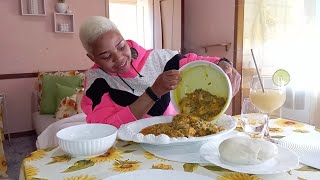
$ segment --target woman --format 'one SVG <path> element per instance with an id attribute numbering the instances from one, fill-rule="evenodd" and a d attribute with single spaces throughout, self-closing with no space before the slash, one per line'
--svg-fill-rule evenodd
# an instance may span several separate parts
<path id="1" fill-rule="evenodd" d="M 181 79 L 178 69 L 186 63 L 196 60 L 207 60 L 217 64 L 221 67 L 225 68 L 229 76 L 233 76 L 232 69 L 226 59 L 221 59 L 217 57 L 203 57 L 192 54 L 182 55 L 175 51 L 163 49 L 146 50 L 133 41 L 124 39 L 114 23 L 104 17 L 94 16 L 87 19 L 80 27 L 80 39 L 87 52 L 87 56 L 95 63 L 93 67 L 86 72 L 85 87 L 85 93 L 82 100 L 82 108 L 87 116 L 87 123 L 104 123 L 113 125 L 119 128 L 123 124 L 151 116 L 170 115 L 177 114 L 170 102 L 170 97 L 169 92 L 177 87 Z M 237 82 L 240 82 L 239 77 L 238 75 Z M 238 87 L 234 89 L 237 92 Z"/>

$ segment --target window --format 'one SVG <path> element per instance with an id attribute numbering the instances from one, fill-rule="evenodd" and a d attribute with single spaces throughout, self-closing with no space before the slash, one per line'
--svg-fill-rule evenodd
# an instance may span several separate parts
<path id="1" fill-rule="evenodd" d="M 153 0 L 109 0 L 109 17 L 117 26 L 125 39 L 130 39 L 136 41 L 140 45 L 147 49 L 150 49 L 154 47 L 153 44 Z"/>

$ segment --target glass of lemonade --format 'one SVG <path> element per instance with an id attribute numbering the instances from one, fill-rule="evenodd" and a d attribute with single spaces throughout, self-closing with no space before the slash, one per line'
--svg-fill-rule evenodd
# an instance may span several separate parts
<path id="1" fill-rule="evenodd" d="M 271 113 L 281 107 L 284 103 L 286 99 L 285 89 L 284 86 L 277 82 L 282 82 L 281 79 L 278 80 L 271 76 L 260 76 L 261 80 L 264 89 L 262 89 L 260 81 L 258 76 L 254 76 L 251 83 L 249 98 L 252 103 L 257 109 L 263 113 L 267 114 L 267 120 L 266 124 L 267 124 L 265 132 L 265 138 L 270 139 L 268 122 L 270 113 Z M 273 82 L 276 81 L 276 83 Z"/>
<path id="2" fill-rule="evenodd" d="M 268 115 L 263 113 L 256 108 L 252 103 L 249 98 L 245 98 L 243 101 L 241 111 L 241 124 L 243 129 L 245 133 L 249 135 L 250 137 L 257 138 L 263 137 L 264 133 L 265 133 L 267 121 L 268 119 Z"/>

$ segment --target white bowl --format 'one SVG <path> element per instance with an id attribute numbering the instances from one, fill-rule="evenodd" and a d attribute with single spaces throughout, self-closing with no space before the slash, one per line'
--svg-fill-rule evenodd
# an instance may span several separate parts
<path id="1" fill-rule="evenodd" d="M 111 125 L 105 124 L 80 124 L 63 129 L 59 131 L 56 135 L 58 139 L 58 143 L 61 149 L 75 157 L 84 157 L 95 156 L 100 155 L 104 153 L 111 147 L 112 147 L 115 142 L 117 135 L 117 128 Z"/>
<path id="2" fill-rule="evenodd" d="M 206 61 L 202 60 L 198 60 L 186 64 L 179 69 L 182 73 L 182 80 L 176 89 L 170 92 L 171 99 L 174 107 L 179 113 L 180 111 L 179 103 L 182 98 L 186 96 L 186 93 L 191 93 L 197 89 L 202 89 L 211 93 L 211 94 L 226 98 L 226 102 L 220 113 L 210 120 L 214 120 L 218 118 L 225 113 L 231 102 L 232 98 L 232 88 L 231 83 L 226 73 L 217 65 L 213 63 Z"/>

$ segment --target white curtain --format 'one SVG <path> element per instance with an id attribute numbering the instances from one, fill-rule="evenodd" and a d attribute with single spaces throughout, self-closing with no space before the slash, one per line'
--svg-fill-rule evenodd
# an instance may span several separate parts
<path id="1" fill-rule="evenodd" d="M 291 79 L 290 83 L 287 87 L 287 100 L 281 111 L 281 116 L 307 122 L 315 125 L 320 126 L 320 99 L 319 95 L 320 89 L 320 85 L 317 78 L 319 75 L 319 58 L 318 54 L 319 50 L 320 34 L 320 0 L 246 0 L 245 5 L 244 34 L 244 44 L 243 73 L 244 77 L 247 81 L 243 83 L 243 87 L 247 90 L 250 77 L 254 72 L 254 66 L 250 52 L 251 47 L 254 51 L 258 65 L 262 74 L 267 74 L 272 75 L 277 69 L 281 68 L 285 69 L 290 73 Z"/>

